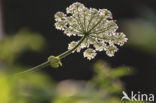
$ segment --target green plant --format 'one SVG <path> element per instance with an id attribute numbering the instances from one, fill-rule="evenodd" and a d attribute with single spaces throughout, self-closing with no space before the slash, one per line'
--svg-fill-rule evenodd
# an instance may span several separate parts
<path id="1" fill-rule="evenodd" d="M 122 103 L 120 95 L 124 89 L 124 86 L 121 80 L 120 79 L 121 77 L 132 74 L 132 70 L 129 67 L 123 66 L 115 68 L 111 68 L 107 63 L 101 60 L 98 60 L 93 66 L 94 75 L 92 79 L 88 81 L 82 81 L 66 80 L 59 83 L 56 87 L 56 97 L 52 103 Z M 124 101 L 124 103 L 132 103 L 129 101 Z M 138 101 L 137 103 L 139 103 Z"/>
<path id="2" fill-rule="evenodd" d="M 49 65 L 50 65 L 54 68 L 59 68 L 57 67 L 62 66 L 61 59 L 62 59 L 70 54 L 76 52 L 74 51 L 80 52 L 80 50 L 86 48 L 86 49 L 83 54 L 84 56 L 85 57 L 90 60 L 94 58 L 95 57 L 97 53 L 95 52 L 100 51 L 106 51 L 106 54 L 111 57 L 112 56 L 114 56 L 114 53 L 117 52 L 118 49 L 116 45 L 122 46 L 126 41 L 127 43 L 127 39 L 125 35 L 126 34 L 116 32 L 118 28 L 118 27 L 114 20 L 112 20 L 112 15 L 110 11 L 106 9 L 102 9 L 96 10 L 98 9 L 90 8 L 90 9 L 86 7 L 82 4 L 78 2 L 76 2 L 69 6 L 66 10 L 67 14 L 65 14 L 62 12 L 57 12 L 55 15 L 56 24 L 55 22 L 56 29 L 62 30 L 68 36 L 78 36 L 82 38 L 80 40 L 76 42 L 76 41 L 71 42 L 68 47 L 68 51 L 65 52 L 57 56 L 50 56 L 47 61 L 35 67 L 23 72 L 24 73 L 30 71 L 37 70 L 45 67 Z M 92 47 L 93 45 L 94 49 L 90 47 Z"/>
<path id="3" fill-rule="evenodd" d="M 18 57 L 24 53 L 25 51 L 30 50 L 37 52 L 39 52 L 41 50 L 45 43 L 45 41 L 41 35 L 37 33 L 31 31 L 27 29 L 22 29 L 13 36 L 7 36 L 3 37 L 0 41 L 0 67 L 0 103 L 41 103 L 50 102 L 53 96 L 52 96 L 55 91 L 55 85 L 51 79 L 46 75 L 42 73 L 37 73 L 29 74 L 31 73 L 16 76 L 11 74 L 18 71 L 24 70 L 27 68 L 26 67 L 18 63 Z"/>

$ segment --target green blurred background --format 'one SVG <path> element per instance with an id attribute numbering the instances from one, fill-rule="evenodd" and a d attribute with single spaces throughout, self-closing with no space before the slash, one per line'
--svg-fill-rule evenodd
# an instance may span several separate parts
<path id="1" fill-rule="evenodd" d="M 106 8 L 112 11 L 114 18 L 119 26 L 119 31 L 123 31 L 127 36 L 129 40 L 124 47 L 121 47 L 114 57 L 111 58 L 106 56 L 105 53 L 98 53 L 97 57 L 93 60 L 89 61 L 83 58 L 82 53 L 79 54 L 75 53 L 63 59 L 63 67 L 55 69 L 48 67 L 36 72 L 15 76 L 13 74 L 37 65 L 47 60 L 48 56 L 53 55 L 57 55 L 67 50 L 67 46 L 71 39 L 78 39 L 73 37 L 69 38 L 64 35 L 63 32 L 56 30 L 54 26 L 54 19 L 53 15 L 58 11 L 62 11 L 65 12 L 65 8 L 77 0 L 75 0 L 59 0 L 55 1 L 49 0 L 0 0 L 0 103 L 121 103 L 122 92 L 123 90 L 129 93 L 132 91 L 140 91 L 147 94 L 151 93 L 156 94 L 156 84 L 155 80 L 156 76 L 156 24 L 156 0 L 134 0 L 136 1 L 128 0 L 78 0 L 83 3 L 88 7 L 101 8 Z"/>

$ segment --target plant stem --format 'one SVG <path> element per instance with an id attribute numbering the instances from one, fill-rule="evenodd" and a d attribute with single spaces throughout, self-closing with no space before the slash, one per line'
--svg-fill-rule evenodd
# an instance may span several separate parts
<path id="1" fill-rule="evenodd" d="M 61 59 L 67 56 L 73 52 L 79 45 L 83 42 L 87 35 L 86 35 L 84 36 L 83 36 L 75 47 L 70 50 L 67 51 L 59 55 L 58 57 Z"/>
<path id="2" fill-rule="evenodd" d="M 50 63 L 51 62 L 47 61 L 43 63 L 30 69 L 26 70 L 22 72 L 16 73 L 15 75 L 23 74 L 29 72 L 36 71 L 45 67 L 49 65 Z"/>
<path id="3" fill-rule="evenodd" d="M 58 59 L 62 59 L 70 54 L 79 46 L 81 46 L 79 45 L 83 42 L 87 35 L 84 35 L 80 40 L 76 46 L 70 50 L 67 51 L 63 53 L 58 56 L 55 56 L 60 58 Z M 49 65 L 50 63 L 50 61 L 47 61 L 37 66 L 30 69 L 16 74 L 16 75 L 25 73 L 33 71 L 36 71 L 45 67 Z"/>

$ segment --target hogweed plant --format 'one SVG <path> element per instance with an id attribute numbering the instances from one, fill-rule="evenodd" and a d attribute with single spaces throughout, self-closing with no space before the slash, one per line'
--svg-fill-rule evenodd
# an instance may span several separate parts
<path id="1" fill-rule="evenodd" d="M 121 32 L 116 32 L 118 28 L 117 24 L 116 24 L 115 20 L 112 19 L 112 15 L 110 11 L 106 9 L 100 9 L 98 10 L 94 8 L 89 8 L 85 7 L 82 3 L 76 2 L 66 8 L 66 14 L 62 12 L 57 12 L 54 17 L 56 22 L 55 25 L 56 29 L 61 30 L 68 36 L 78 36 L 82 38 L 78 41 L 73 41 L 69 44 L 68 45 L 68 50 L 65 52 L 57 56 L 49 56 L 48 61 L 33 68 L 26 71 L 25 72 L 29 71 L 36 70 L 43 68 L 49 65 L 50 65 L 54 68 L 59 68 L 57 67 L 62 66 L 61 59 L 67 56 L 72 53 L 76 52 L 80 52 L 83 49 L 85 49 L 84 53 L 83 51 L 83 56 L 89 60 L 94 59 L 97 54 L 97 52 L 105 51 L 108 56 L 111 57 L 118 51 L 117 45 L 119 46 L 123 46 L 123 44 L 129 39 L 127 39 L 125 34 Z"/>

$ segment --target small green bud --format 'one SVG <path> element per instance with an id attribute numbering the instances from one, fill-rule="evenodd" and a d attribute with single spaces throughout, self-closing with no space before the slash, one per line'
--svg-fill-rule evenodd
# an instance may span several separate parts
<path id="1" fill-rule="evenodd" d="M 58 68 L 58 67 L 62 66 L 62 64 L 59 57 L 51 56 L 48 58 L 49 63 L 50 61 L 50 66 L 54 68 Z"/>

